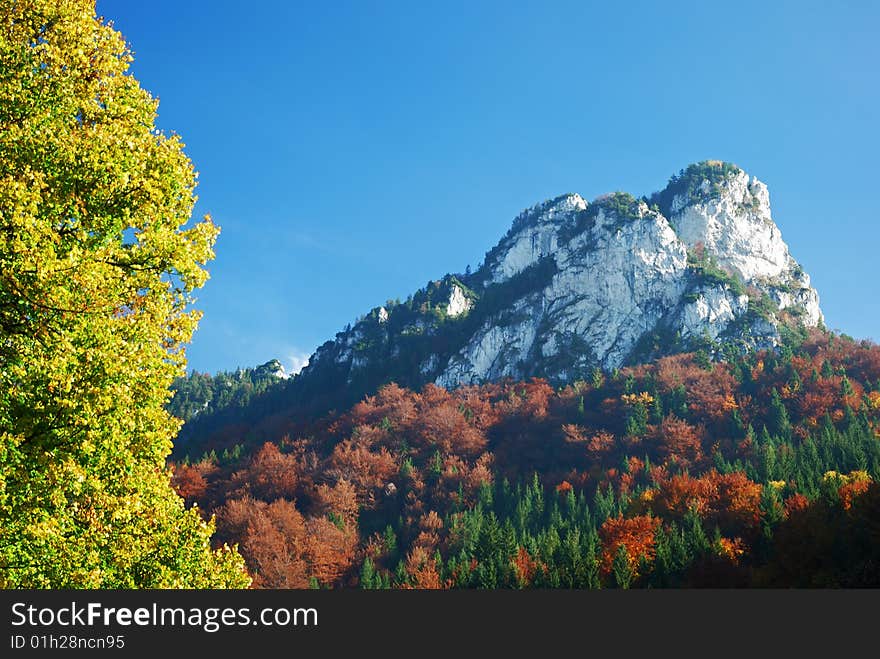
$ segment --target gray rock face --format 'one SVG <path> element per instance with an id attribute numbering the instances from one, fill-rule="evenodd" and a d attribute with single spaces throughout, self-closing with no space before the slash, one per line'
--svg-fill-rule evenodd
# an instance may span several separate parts
<path id="1" fill-rule="evenodd" d="M 700 185 L 700 195 L 676 195 L 672 203 L 670 220 L 679 238 L 691 247 L 701 244 L 720 266 L 768 293 L 780 309 L 799 309 L 804 312 L 806 325 L 815 326 L 823 322 L 816 291 L 811 287 L 809 277 L 791 256 L 778 228 L 771 216 L 769 193 L 767 186 L 754 177 L 750 178 L 744 171 L 738 171 L 728 177 L 721 187 L 720 194 L 706 198 L 710 185 L 705 178 Z"/>
<path id="2" fill-rule="evenodd" d="M 384 377 L 413 386 L 430 381 L 448 387 L 509 377 L 545 376 L 561 382 L 584 376 L 597 365 L 607 369 L 695 347 L 718 352 L 726 343 L 745 349 L 777 346 L 783 324 L 813 326 L 823 323 L 818 297 L 809 279 L 791 255 L 771 215 L 768 187 L 734 166 L 709 162 L 689 167 L 649 200 L 638 200 L 624 193 L 609 194 L 588 204 L 579 194 L 567 194 L 524 211 L 474 275 L 447 277 L 424 288 L 405 304 L 379 308 L 317 351 L 304 375 L 331 364 L 350 382 Z"/>

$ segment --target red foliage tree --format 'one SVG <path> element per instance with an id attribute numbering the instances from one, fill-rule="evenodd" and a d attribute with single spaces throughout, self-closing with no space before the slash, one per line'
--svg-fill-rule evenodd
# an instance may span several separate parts
<path id="1" fill-rule="evenodd" d="M 697 464 L 703 460 L 703 452 L 700 431 L 689 423 L 671 415 L 664 418 L 656 432 L 660 456 L 667 458 L 672 457 L 678 463 L 687 467 Z"/>
<path id="2" fill-rule="evenodd" d="M 442 582 L 435 561 L 428 548 L 421 546 L 415 546 L 409 553 L 405 561 L 405 567 L 411 583 L 405 585 L 404 588 L 413 589 L 441 589 L 449 586 Z"/>
<path id="3" fill-rule="evenodd" d="M 361 436 L 357 441 L 345 440 L 336 446 L 331 456 L 325 473 L 332 478 L 344 479 L 353 483 L 363 498 L 370 489 L 384 488 L 398 470 L 397 462 L 393 455 L 383 446 L 374 451 L 361 444 Z"/>
<path id="4" fill-rule="evenodd" d="M 258 507 L 252 511 L 241 546 L 241 551 L 255 574 L 253 588 L 304 588 L 308 586 L 309 578 L 309 567 L 304 557 L 304 545 L 308 535 L 303 517 L 292 502 L 280 499 L 270 504 Z"/>
<path id="5" fill-rule="evenodd" d="M 203 471 L 196 466 L 181 464 L 173 466 L 172 484 L 180 496 L 185 500 L 188 506 L 198 502 L 204 498 L 208 485 L 207 481 L 203 475 Z"/>
<path id="6" fill-rule="evenodd" d="M 637 574 L 640 560 L 643 556 L 649 563 L 654 560 L 655 544 L 655 534 L 660 524 L 660 520 L 651 516 L 642 515 L 629 518 L 620 517 L 607 519 L 598 530 L 602 544 L 601 570 L 607 576 L 611 571 L 615 555 L 621 545 L 625 546 L 628 554 L 633 572 Z"/>
<path id="7" fill-rule="evenodd" d="M 756 527 L 760 521 L 760 505 L 763 486 L 750 480 L 743 472 L 734 472 L 717 477 L 718 487 L 718 500 L 714 505 L 717 512 L 717 519 L 724 529 L 731 530 L 738 530 Z"/>
<path id="8" fill-rule="evenodd" d="M 659 490 L 653 501 L 654 509 L 657 513 L 670 518 L 682 518 L 689 510 L 693 510 L 699 515 L 704 517 L 712 511 L 712 506 L 718 496 L 718 487 L 716 479 L 695 478 L 685 474 L 679 474 L 666 479 L 659 483 Z"/>
<path id="9" fill-rule="evenodd" d="M 316 512 L 321 515 L 335 515 L 348 525 L 356 523 L 359 507 L 357 493 L 354 486 L 344 478 L 333 485 L 323 484 L 316 487 Z"/>
<path id="10" fill-rule="evenodd" d="M 786 499 L 784 504 L 785 516 L 789 517 L 794 514 L 807 510 L 810 506 L 810 502 L 808 498 L 802 494 L 796 493 Z"/>
<path id="11" fill-rule="evenodd" d="M 516 555 L 512 560 L 512 564 L 517 576 L 517 580 L 522 587 L 529 587 L 533 582 L 536 574 L 540 567 L 540 565 L 529 553 L 524 547 L 519 546 Z"/>
<path id="12" fill-rule="evenodd" d="M 443 453 L 453 453 L 465 456 L 474 457 L 485 449 L 487 442 L 485 436 L 476 428 L 469 424 L 458 403 L 443 390 L 436 387 L 425 387 L 429 394 L 429 403 L 424 406 L 416 420 L 412 432 L 416 445 L 430 451 L 439 450 Z M 438 390 L 446 395 L 438 395 Z"/>
<path id="13" fill-rule="evenodd" d="M 296 456 L 282 453 L 279 447 L 275 443 L 266 442 L 254 456 L 244 470 L 236 473 L 233 480 L 257 498 L 270 501 L 281 498 L 293 499 L 296 495 L 300 472 L 300 466 Z"/>
<path id="14" fill-rule="evenodd" d="M 341 527 L 325 517 L 316 517 L 308 520 L 306 525 L 307 533 L 305 544 L 305 557 L 309 564 L 310 575 L 317 579 L 321 584 L 332 585 L 336 584 L 347 569 L 351 566 L 356 554 L 358 539 L 357 528 Z"/>

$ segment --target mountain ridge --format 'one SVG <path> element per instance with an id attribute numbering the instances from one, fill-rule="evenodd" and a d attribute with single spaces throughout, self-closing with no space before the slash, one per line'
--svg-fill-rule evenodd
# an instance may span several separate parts
<path id="1" fill-rule="evenodd" d="M 352 404 L 390 381 L 416 390 L 429 382 L 448 388 L 509 378 L 542 377 L 559 384 L 590 377 L 594 369 L 610 370 L 680 352 L 703 350 L 712 360 L 748 350 L 777 347 L 788 333 L 824 324 L 818 296 L 803 268 L 793 259 L 771 214 L 768 186 L 730 162 L 702 161 L 679 171 L 663 190 L 639 199 L 626 192 L 612 192 L 588 202 L 577 193 L 563 194 L 523 210 L 474 273 L 447 274 L 414 293 L 404 302 L 377 306 L 317 349 L 303 370 L 250 404 L 254 415 L 271 414 L 286 406 L 318 413 Z"/>

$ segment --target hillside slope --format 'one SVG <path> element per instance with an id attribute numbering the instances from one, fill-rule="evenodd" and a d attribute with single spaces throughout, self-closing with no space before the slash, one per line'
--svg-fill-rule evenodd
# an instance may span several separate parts
<path id="1" fill-rule="evenodd" d="M 218 541 L 238 542 L 259 587 L 462 587 L 879 586 L 880 577 L 880 347 L 813 330 L 802 344 L 746 354 L 729 362 L 712 363 L 695 354 L 677 355 L 556 389 L 543 380 L 493 383 L 447 391 L 430 383 L 417 392 L 389 384 L 343 413 L 313 420 L 305 430 L 292 421 L 278 426 L 270 441 L 251 448 L 240 445 L 175 465 L 175 481 L 182 495 L 207 515 L 217 515 Z"/>
<path id="2" fill-rule="evenodd" d="M 563 195 L 524 211 L 475 273 L 447 275 L 413 294 L 408 300 L 377 307 L 317 349 L 301 373 L 232 408 L 215 407 L 186 424 L 180 441 L 200 443 L 228 424 L 257 431 L 276 415 L 313 414 L 346 407 L 390 381 L 417 389 L 430 381 L 446 388 L 513 378 L 545 377 L 555 385 L 589 377 L 595 368 L 608 370 L 682 352 L 700 350 L 715 358 L 776 346 L 791 329 L 821 326 L 823 320 L 817 294 L 803 268 L 793 259 L 771 215 L 768 187 L 734 165 L 711 160 L 683 169 L 662 191 L 640 199 L 619 191 L 588 203 L 578 194 Z"/>

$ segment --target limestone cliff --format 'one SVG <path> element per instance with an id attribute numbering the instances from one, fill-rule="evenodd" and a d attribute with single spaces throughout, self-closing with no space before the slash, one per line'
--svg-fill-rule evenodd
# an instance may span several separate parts
<path id="1" fill-rule="evenodd" d="M 792 257 L 772 217 L 767 186 L 730 163 L 707 161 L 684 169 L 663 191 L 639 200 L 626 193 L 611 193 L 589 203 L 577 194 L 564 195 L 524 211 L 474 274 L 448 275 L 422 289 L 405 302 L 379 307 L 319 348 L 298 379 L 307 388 L 338 385 L 366 391 L 388 380 L 414 387 L 432 381 L 447 387 L 508 377 L 544 376 L 558 382 L 586 376 L 596 366 L 608 369 L 683 350 L 701 349 L 718 356 L 725 350 L 774 347 L 788 327 L 820 325 L 824 319 L 808 276 Z"/>

